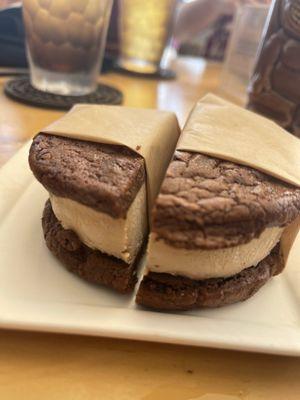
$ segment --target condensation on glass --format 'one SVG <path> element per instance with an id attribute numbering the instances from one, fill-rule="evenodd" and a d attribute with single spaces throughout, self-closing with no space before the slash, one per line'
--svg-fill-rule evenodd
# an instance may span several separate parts
<path id="1" fill-rule="evenodd" d="M 31 84 L 38 89 L 49 92 L 66 95 L 83 95 L 91 92 L 96 88 L 98 75 L 101 65 L 112 4 L 112 0 L 23 0 L 23 14 L 26 31 L 27 52 L 30 66 Z"/>

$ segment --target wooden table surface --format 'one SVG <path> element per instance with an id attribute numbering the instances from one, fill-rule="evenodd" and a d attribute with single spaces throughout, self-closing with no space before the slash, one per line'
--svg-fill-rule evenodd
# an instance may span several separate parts
<path id="1" fill-rule="evenodd" d="M 0 335 L 0 399 L 7 400 L 99 400 L 238 400 L 295 400 L 300 398 L 300 359 L 284 357 L 252 354 L 179 346 L 76 336 L 5 331 L 1 330 Z M 125 105 L 139 107 L 155 107 L 172 110 L 176 112 L 182 125 L 195 101 L 208 91 L 217 92 L 220 76 L 220 66 L 216 64 L 206 66 L 202 60 L 180 59 L 176 66 L 178 74 L 177 80 L 160 82 L 110 73 L 101 78 L 102 82 L 110 83 L 122 90 L 125 96 Z M 59 111 L 53 111 L 26 106 L 12 101 L 3 95 L 3 84 L 5 79 L 1 78 L 0 83 L 2 90 L 0 97 L 0 166 L 28 139 L 43 127 L 61 115 Z"/>

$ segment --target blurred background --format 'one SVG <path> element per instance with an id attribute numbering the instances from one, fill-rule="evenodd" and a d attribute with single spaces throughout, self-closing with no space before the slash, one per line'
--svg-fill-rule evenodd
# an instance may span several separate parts
<path id="1" fill-rule="evenodd" d="M 236 100 L 242 103 L 246 101 L 246 91 L 253 68 L 257 51 L 261 38 L 271 0 L 168 0 L 168 8 L 176 4 L 176 13 L 172 17 L 172 23 L 170 38 L 165 36 L 164 51 L 162 55 L 158 54 L 155 63 L 159 63 L 159 68 L 165 69 L 172 68 L 172 62 L 178 56 L 200 58 L 211 63 L 222 63 L 222 69 L 220 91 Z M 127 14 L 130 9 L 129 4 L 132 3 L 131 9 L 138 15 L 138 6 L 144 13 L 149 12 L 145 8 L 146 3 L 150 8 L 150 3 L 142 0 L 115 0 L 113 2 L 103 60 L 100 64 L 103 72 L 118 68 L 136 73 L 154 73 L 153 66 L 149 61 L 142 64 L 132 63 L 132 57 L 128 62 L 128 54 L 143 54 L 137 51 L 141 34 L 134 19 L 133 32 L 130 32 L 130 24 L 125 21 L 126 15 L 122 7 L 126 4 Z M 28 66 L 25 47 L 25 36 L 21 8 L 22 2 L 10 0 L 0 0 L 0 62 L 1 74 L 25 73 Z M 154 44 L 160 40 L 159 31 L 149 19 L 147 28 L 152 36 L 152 46 L 151 51 L 155 51 Z M 150 53 L 149 45 L 143 53 Z M 231 89 L 232 85 L 236 86 L 233 94 Z M 40 2 L 30 0 L 32 4 Z M 23 0 L 24 8 L 27 0 Z"/>
<path id="2" fill-rule="evenodd" d="M 174 28 L 174 44 L 179 53 L 183 55 L 190 55 L 198 57 L 203 57 L 207 59 L 220 61 L 224 60 L 225 53 L 234 24 L 234 18 L 240 7 L 247 6 L 261 6 L 268 7 L 272 0 L 182 0 L 180 3 L 176 22 Z M 22 29 L 18 24 L 19 13 L 15 11 L 6 14 L 7 21 L 2 20 L 0 25 L 1 39 L 12 37 L 15 33 L 16 38 L 20 38 Z M 118 26 L 117 22 L 118 16 L 118 2 L 115 0 L 111 20 L 107 48 L 107 54 L 110 55 L 118 51 Z M 0 0 L 0 10 L 12 6 L 20 6 L 21 3 L 13 0 Z M 7 58 L 1 51 L 1 65 L 9 64 L 13 66 L 16 60 Z M 19 62 L 26 66 L 26 61 L 20 59 Z"/>

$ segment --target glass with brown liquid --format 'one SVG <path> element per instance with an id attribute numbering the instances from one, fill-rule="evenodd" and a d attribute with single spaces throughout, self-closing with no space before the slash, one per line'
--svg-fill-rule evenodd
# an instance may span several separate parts
<path id="1" fill-rule="evenodd" d="M 113 0 L 23 0 L 23 14 L 26 31 L 27 52 L 30 66 L 31 85 L 42 91 L 65 95 L 82 95 L 92 92 L 96 88 L 99 71 L 101 66 L 112 4 Z"/>

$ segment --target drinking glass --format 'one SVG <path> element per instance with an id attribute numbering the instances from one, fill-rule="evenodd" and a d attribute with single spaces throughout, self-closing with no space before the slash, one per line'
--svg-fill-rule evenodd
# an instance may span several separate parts
<path id="1" fill-rule="evenodd" d="M 90 93 L 96 89 L 98 76 L 102 61 L 112 4 L 113 0 L 23 0 L 23 15 L 26 33 L 27 52 L 30 68 L 30 74 L 31 84 L 36 88 L 43 91 L 64 95 L 82 95 Z"/>
<path id="2" fill-rule="evenodd" d="M 120 32 L 120 54 L 118 62 L 119 66 L 127 70 L 140 73 L 154 73 L 159 70 L 164 51 L 169 43 L 170 40 L 178 2 L 177 0 L 119 0 L 120 12 L 119 30 Z"/>
<path id="3" fill-rule="evenodd" d="M 258 5 L 247 5 L 240 7 L 236 16 L 234 25 L 226 54 L 226 59 L 224 64 L 221 78 L 220 93 L 233 100 L 244 105 L 247 98 L 247 88 L 249 81 L 255 62 L 257 52 L 267 17 L 269 7 L 266 5 Z"/>

